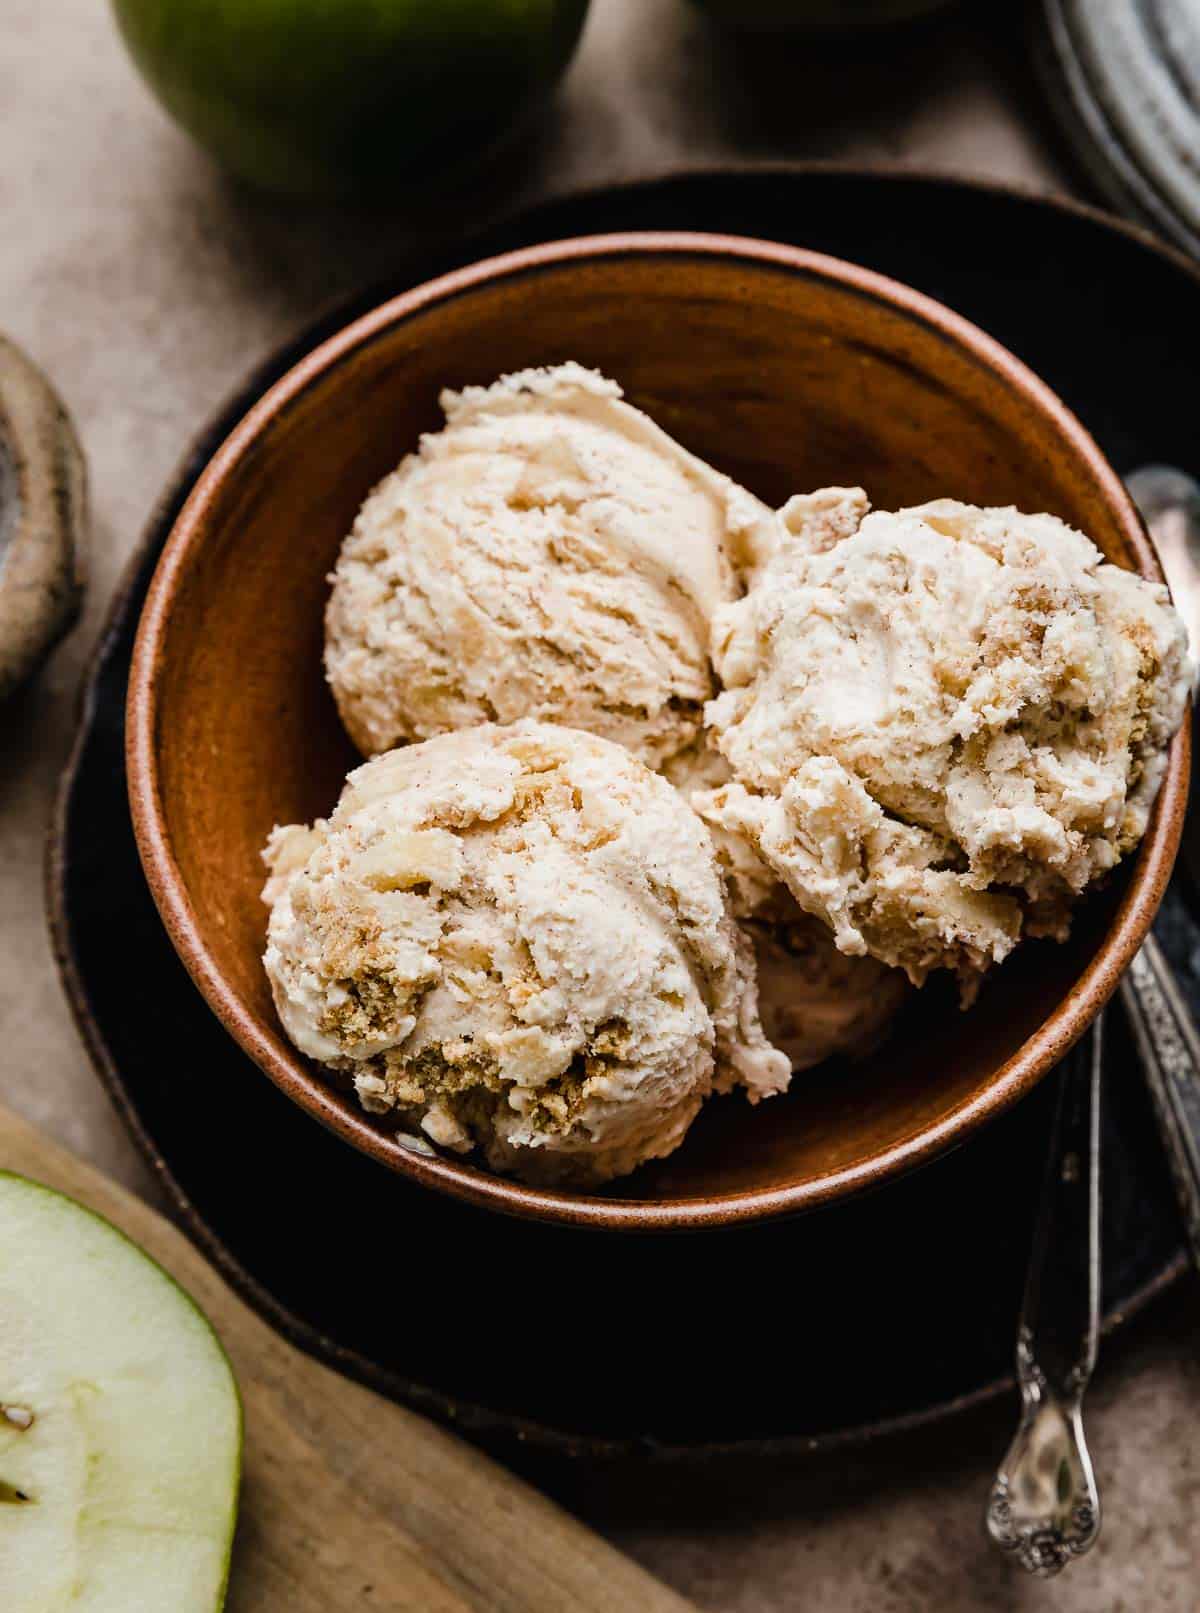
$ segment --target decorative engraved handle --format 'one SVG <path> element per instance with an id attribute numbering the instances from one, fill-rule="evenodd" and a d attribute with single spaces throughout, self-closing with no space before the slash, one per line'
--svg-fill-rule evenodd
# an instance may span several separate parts
<path id="1" fill-rule="evenodd" d="M 1163 952 L 1153 936 L 1148 938 L 1123 977 L 1121 989 L 1123 1004 L 1128 1013 L 1154 1105 L 1194 1259 L 1200 1265 L 1200 1037 Z"/>
<path id="2" fill-rule="evenodd" d="M 1098 1332 L 1099 1282 L 1099 1130 L 1103 1035 L 1099 1020 L 1063 1063 L 1059 1098 L 1017 1342 L 1016 1367 L 1023 1408 L 1018 1429 L 993 1484 L 986 1511 L 986 1527 L 992 1540 L 1033 1574 L 1046 1578 L 1059 1572 L 1071 1558 L 1089 1550 L 1100 1530 L 1100 1502 L 1081 1421 L 1081 1402 L 1095 1361 Z"/>

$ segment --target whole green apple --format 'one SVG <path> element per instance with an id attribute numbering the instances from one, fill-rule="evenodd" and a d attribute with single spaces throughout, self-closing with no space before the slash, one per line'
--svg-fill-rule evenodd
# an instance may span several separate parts
<path id="1" fill-rule="evenodd" d="M 420 179 L 476 156 L 514 127 L 550 89 L 567 63 L 583 24 L 588 0 L 113 0 L 118 23 L 137 65 L 169 114 L 229 168 L 262 187 L 295 193 L 330 194 L 393 188 L 402 177 Z"/>

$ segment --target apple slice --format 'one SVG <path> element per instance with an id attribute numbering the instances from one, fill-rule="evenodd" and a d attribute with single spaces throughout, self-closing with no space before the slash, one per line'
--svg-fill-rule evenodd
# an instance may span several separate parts
<path id="1" fill-rule="evenodd" d="M 109 1223 L 59 1194 L 16 1175 L 0 1172 L 0 1610 L 15 1613 L 213 1613 L 222 1606 L 236 1515 L 242 1440 L 241 1405 L 229 1361 L 205 1317 L 166 1273 Z"/>

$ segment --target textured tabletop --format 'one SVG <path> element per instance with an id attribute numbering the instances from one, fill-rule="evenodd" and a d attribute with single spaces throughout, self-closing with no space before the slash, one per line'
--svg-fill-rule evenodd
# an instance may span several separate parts
<path id="1" fill-rule="evenodd" d="M 90 1070 L 59 991 L 42 915 L 41 850 L 55 782 L 68 749 L 78 680 L 117 578 L 154 499 L 196 429 L 252 364 L 332 302 L 387 274 L 407 249 L 482 221 L 500 206 L 584 185 L 709 164 L 733 156 L 838 158 L 984 174 L 1047 190 L 1071 188 L 1036 102 L 1019 34 L 1000 21 L 1022 8 L 978 5 L 884 43 L 814 53 L 794 44 L 738 57 L 680 0 L 595 0 L 580 54 L 538 139 L 487 186 L 487 199 L 466 194 L 416 214 L 411 196 L 354 217 L 264 202 L 232 186 L 166 122 L 132 73 L 100 0 L 4 0 L 0 71 L 0 326 L 48 369 L 75 416 L 90 463 L 94 519 L 86 617 L 35 687 L 0 711 L 0 1082 L 3 1099 L 149 1197 L 154 1190 Z M 529 1467 L 530 1474 L 701 1606 L 716 1610 L 956 1613 L 1050 1607 L 1070 1613 L 1193 1608 L 1200 1558 L 1200 1306 L 1191 1280 L 1107 1350 L 1088 1410 L 1108 1512 L 1099 1548 L 1051 1586 L 1027 1583 L 985 1547 L 978 1520 L 990 1472 L 1013 1421 L 1007 1406 L 847 1457 L 633 1477 Z M 803 1273 L 779 1274 L 797 1287 L 797 1328 L 804 1327 Z"/>

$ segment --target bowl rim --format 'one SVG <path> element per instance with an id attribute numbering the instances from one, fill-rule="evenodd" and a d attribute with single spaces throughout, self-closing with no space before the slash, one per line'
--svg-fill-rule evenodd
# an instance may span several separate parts
<path id="1" fill-rule="evenodd" d="M 1185 721 L 1171 746 L 1159 796 L 1113 920 L 1095 956 L 1056 1008 L 974 1096 L 880 1152 L 809 1182 L 674 1200 L 612 1198 L 532 1187 L 438 1155 L 425 1155 L 383 1131 L 311 1071 L 298 1053 L 279 1053 L 209 951 L 167 837 L 157 767 L 158 681 L 175 605 L 201 547 L 208 513 L 226 480 L 256 440 L 312 383 L 393 326 L 481 287 L 578 262 L 661 255 L 731 260 L 828 282 L 888 306 L 964 351 L 1050 420 L 1094 479 L 1145 577 L 1161 581 L 1161 565 L 1130 496 L 1087 429 L 1046 383 L 995 339 L 938 301 L 887 276 L 823 253 L 749 237 L 690 231 L 630 231 L 569 238 L 511 251 L 446 273 L 388 299 L 320 342 L 303 356 L 250 407 L 205 464 L 173 525 L 151 581 L 134 645 L 126 708 L 126 773 L 134 831 L 143 870 L 164 926 L 189 974 L 226 1030 L 279 1089 L 334 1133 L 392 1170 L 479 1207 L 565 1225 L 632 1231 L 684 1230 L 764 1220 L 827 1204 L 883 1183 L 958 1144 L 1033 1088 L 1087 1028 L 1103 1007 L 1148 931 L 1167 885 L 1182 831 L 1190 757 L 1190 724 Z"/>

